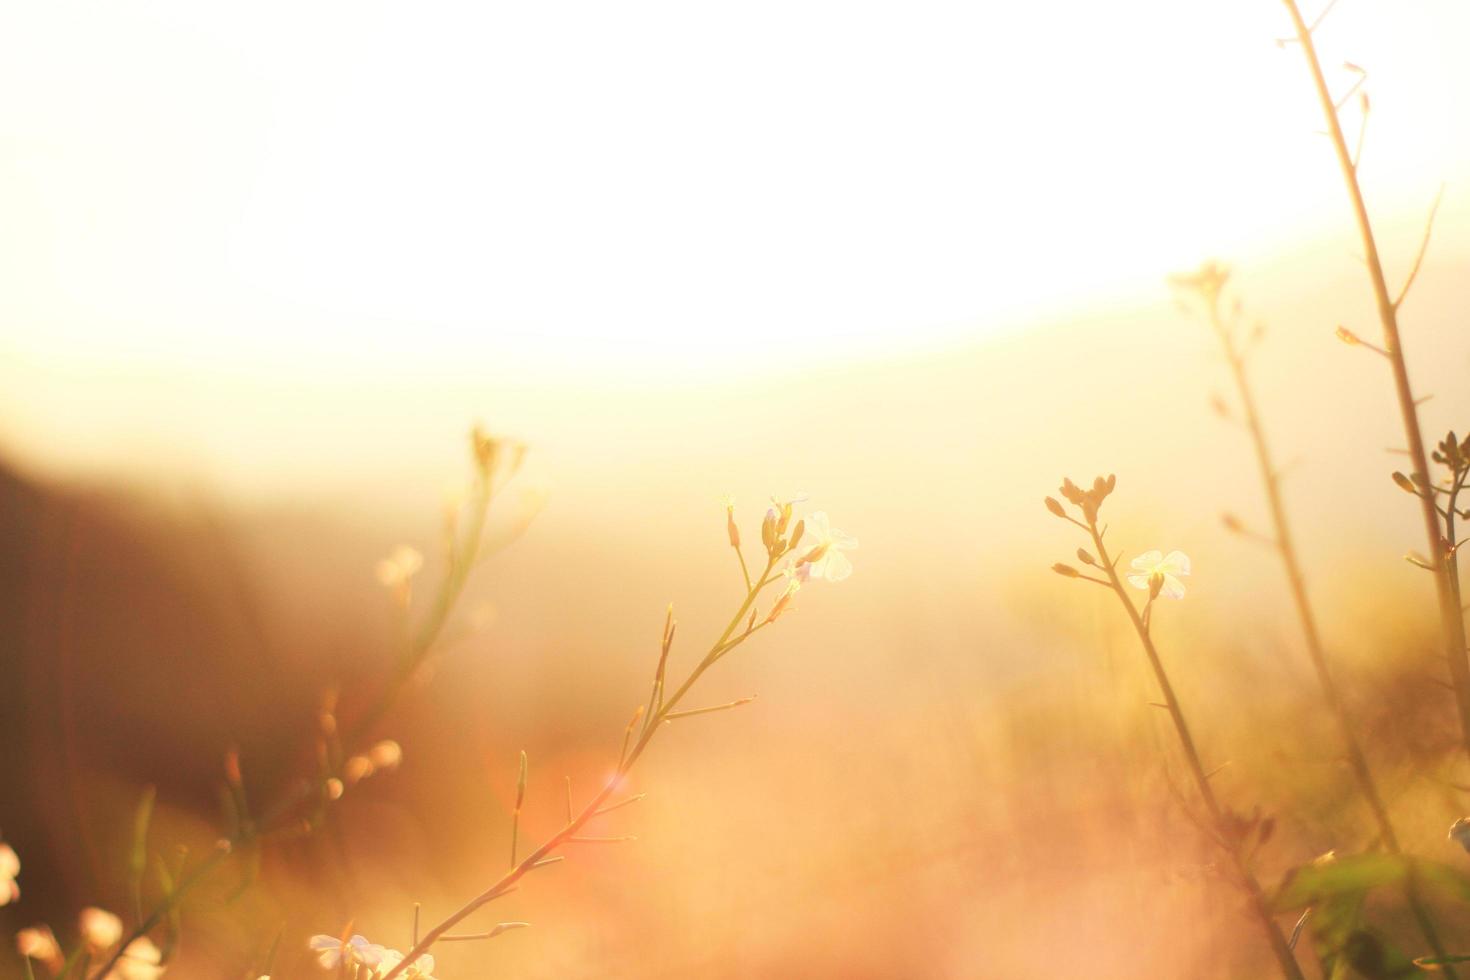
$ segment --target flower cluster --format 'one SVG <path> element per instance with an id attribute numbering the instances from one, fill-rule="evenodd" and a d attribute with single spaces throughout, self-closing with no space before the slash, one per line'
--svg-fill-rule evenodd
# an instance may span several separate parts
<path id="1" fill-rule="evenodd" d="M 116 962 L 102 980 L 157 980 L 165 971 L 162 953 L 152 940 L 144 935 L 131 940 L 117 955 Z M 88 956 L 95 960 L 113 952 L 124 937 L 124 927 L 120 917 L 100 908 L 90 907 L 82 910 L 78 919 L 78 931 L 83 949 Z M 16 936 L 17 950 L 27 960 L 37 962 L 54 975 L 62 972 L 67 959 L 52 930 L 44 924 L 21 929 Z"/>
<path id="2" fill-rule="evenodd" d="M 858 540 L 833 527 L 825 511 L 817 511 L 792 523 L 795 504 L 806 501 L 804 496 L 782 499 L 773 496 L 761 526 L 762 543 L 779 579 L 785 582 L 784 588 L 764 621 L 769 624 L 789 609 L 791 600 L 804 585 L 814 580 L 840 582 L 852 575 L 852 561 L 843 553 L 857 548 Z M 750 579 L 740 547 L 740 535 L 734 519 L 734 500 L 728 495 L 724 500 L 727 518 L 727 535 L 739 558 L 749 587 Z"/>
<path id="3" fill-rule="evenodd" d="M 375 566 L 375 574 L 379 582 L 388 589 L 400 606 L 407 607 L 412 599 L 412 579 L 422 569 L 424 561 L 422 553 L 409 546 L 399 546 L 387 557 L 377 562 Z"/>
<path id="4" fill-rule="evenodd" d="M 1116 487 L 1116 475 L 1110 475 L 1106 478 L 1096 477 L 1092 488 L 1084 491 L 1067 477 L 1058 491 L 1071 503 L 1080 509 L 1089 525 L 1095 523 L 1102 504 Z M 1047 508 L 1059 516 L 1065 516 L 1064 510 L 1054 498 L 1047 497 Z"/>
<path id="5" fill-rule="evenodd" d="M 359 980 L 369 980 L 386 975 L 401 965 L 405 958 L 402 953 L 370 942 L 362 936 L 356 934 L 343 938 L 321 934 L 309 940 L 309 948 L 314 952 L 321 967 L 328 970 L 354 970 Z M 425 954 L 420 956 L 398 974 L 412 980 L 434 980 L 435 959 L 432 955 Z"/>
<path id="6" fill-rule="evenodd" d="M 1441 549 L 1452 578 L 1457 577 L 1457 551 L 1466 542 L 1456 533 L 1456 520 L 1470 520 L 1470 506 L 1465 506 L 1461 498 L 1470 488 L 1470 435 L 1461 441 L 1452 430 L 1437 445 L 1430 457 L 1449 472 L 1437 481 L 1418 471 L 1408 474 L 1398 471 L 1392 472 L 1392 479 L 1399 488 L 1429 503 L 1434 508 L 1441 526 L 1439 532 Z M 1433 571 L 1435 567 L 1431 561 L 1411 552 L 1406 558 L 1411 564 Z"/>
<path id="7" fill-rule="evenodd" d="M 1230 269 L 1214 260 L 1204 262 L 1196 272 L 1172 275 L 1168 278 L 1172 285 L 1181 290 L 1199 295 L 1208 304 L 1214 304 L 1222 294 L 1230 275 Z"/>
<path id="8" fill-rule="evenodd" d="M 1446 466 L 1455 475 L 1460 475 L 1470 468 L 1470 434 L 1463 441 L 1458 440 L 1455 431 L 1450 431 L 1431 454 L 1434 461 Z"/>
<path id="9" fill-rule="evenodd" d="M 1101 558 L 1096 557 L 1087 549 L 1079 547 L 1076 552 L 1077 559 L 1084 565 L 1099 570 L 1104 577 L 1095 577 L 1070 564 L 1058 562 L 1051 569 L 1062 577 L 1086 580 L 1122 592 L 1116 570 L 1119 558 L 1109 558 L 1101 540 L 1107 529 L 1098 527 L 1098 516 L 1103 503 L 1116 487 L 1116 476 L 1096 477 L 1091 488 L 1086 491 L 1069 479 L 1065 479 L 1058 492 L 1082 513 L 1084 520 L 1080 521 L 1070 515 L 1061 501 L 1049 496 L 1045 498 L 1045 506 L 1055 516 L 1068 521 L 1088 532 Z M 1186 590 L 1181 580 L 1192 572 L 1189 557 L 1180 551 L 1170 551 L 1167 556 L 1158 550 L 1151 550 L 1133 559 L 1130 564 L 1133 572 L 1126 577 L 1130 585 L 1149 592 L 1150 601 L 1161 596 L 1174 599 L 1183 598 Z"/>

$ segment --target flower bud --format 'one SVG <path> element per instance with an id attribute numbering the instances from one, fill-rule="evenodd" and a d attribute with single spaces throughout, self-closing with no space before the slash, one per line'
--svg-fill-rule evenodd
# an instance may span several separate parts
<path id="1" fill-rule="evenodd" d="M 822 559 L 827 553 L 830 547 L 830 543 L 824 543 L 813 548 L 796 563 L 799 565 L 814 564 Z"/>
<path id="2" fill-rule="evenodd" d="M 1052 566 L 1052 570 L 1063 577 L 1074 578 L 1080 577 L 1080 571 L 1072 566 L 1062 563 L 1057 563 Z"/>
<path id="3" fill-rule="evenodd" d="M 348 785 L 352 785 L 372 775 L 376 769 L 373 764 L 366 756 L 360 755 L 350 757 L 343 765 L 343 780 Z"/>
<path id="4" fill-rule="evenodd" d="M 1392 475 L 1393 482 L 1401 489 L 1411 494 L 1418 495 L 1418 490 L 1408 476 L 1396 470 Z"/>
<path id="5" fill-rule="evenodd" d="M 799 588 L 798 582 L 793 581 L 777 600 L 765 620 L 767 624 L 773 623 L 788 609 L 791 598 Z"/>
<path id="6" fill-rule="evenodd" d="M 399 765 L 402 759 L 402 750 L 399 744 L 392 740 L 383 740 L 372 747 L 368 754 L 370 760 L 376 769 L 394 769 Z"/>
<path id="7" fill-rule="evenodd" d="M 780 514 L 778 524 L 776 530 L 778 535 L 784 534 L 789 524 L 793 511 L 793 504 L 790 502 L 783 502 L 780 507 Z"/>
<path id="8" fill-rule="evenodd" d="M 234 787 L 239 787 L 243 783 L 238 750 L 233 747 L 226 752 L 224 759 L 225 776 L 229 784 Z"/>
<path id="9" fill-rule="evenodd" d="M 1077 557 L 1084 565 L 1095 566 L 1097 563 L 1091 554 L 1084 549 L 1079 547 L 1076 552 Z"/>
<path id="10" fill-rule="evenodd" d="M 488 435 L 478 424 L 473 427 L 471 434 L 472 454 L 477 465 L 483 474 L 488 474 L 494 470 L 497 455 L 500 447 L 499 441 Z"/>
<path id="11" fill-rule="evenodd" d="M 1045 504 L 1048 510 L 1055 516 L 1065 518 L 1066 513 L 1061 503 L 1053 497 L 1047 496 L 1045 499 Z"/>
<path id="12" fill-rule="evenodd" d="M 59 965 L 63 958 L 62 950 L 51 929 L 43 925 L 21 929 L 16 936 L 16 943 L 19 953 L 24 957 L 51 965 Z"/>
<path id="13" fill-rule="evenodd" d="M 89 907 L 83 909 L 79 915 L 78 926 L 83 942 L 95 953 L 108 949 L 119 942 L 123 934 L 123 924 L 116 915 L 99 908 Z"/>

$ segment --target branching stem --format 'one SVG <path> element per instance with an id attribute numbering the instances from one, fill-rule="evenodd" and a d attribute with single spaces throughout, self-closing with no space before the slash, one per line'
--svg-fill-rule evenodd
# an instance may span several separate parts
<path id="1" fill-rule="evenodd" d="M 483 892 L 471 899 L 425 933 L 400 964 L 385 975 L 381 980 L 393 980 L 460 922 L 488 903 L 504 894 L 561 847 L 570 843 L 600 841 L 604 839 L 584 837 L 580 832 L 591 820 L 617 807 L 607 807 L 609 800 L 653 739 L 702 674 L 762 626 L 749 627 L 736 634 L 763 590 L 778 578 L 772 574 L 779 556 L 771 556 L 759 578 L 755 581 L 724 631 L 681 685 L 657 707 L 649 710 L 649 719 L 636 740 L 624 751 L 615 773 L 575 816 L 524 859 Z"/>
<path id="2" fill-rule="evenodd" d="M 1241 404 L 1245 424 L 1250 435 L 1275 533 L 1275 547 L 1282 561 L 1307 648 L 1322 695 L 1335 720 L 1357 788 L 1370 809 L 1385 848 L 1395 855 L 1403 852 L 1389 814 L 1356 733 L 1356 729 L 1327 660 L 1314 610 L 1307 594 L 1302 567 L 1289 522 L 1264 428 L 1247 372 L 1245 358 L 1220 309 L 1218 289 L 1206 294 L 1210 323 L 1222 345 Z M 1405 897 L 1433 954 L 1442 961 L 1446 955 L 1431 915 L 1411 878 L 1405 885 Z M 1447 978 L 1454 980 L 1454 970 L 1448 964 L 1442 968 Z"/>
<path id="3" fill-rule="evenodd" d="M 1429 476 L 1429 463 L 1402 346 L 1396 308 L 1404 295 L 1395 300 L 1389 293 L 1375 237 L 1353 159 L 1346 142 L 1339 117 L 1325 79 L 1309 26 L 1303 18 L 1296 0 L 1283 0 L 1294 26 L 1305 57 L 1350 200 L 1363 245 L 1365 262 L 1370 278 L 1391 368 L 1408 450 L 1414 472 Z M 1460 720 L 1462 745 L 1470 755 L 1470 657 L 1467 653 L 1465 625 L 1456 596 L 1457 564 L 1441 531 L 1440 518 L 1431 499 L 1421 497 L 1421 510 L 1435 576 L 1444 652 L 1448 664 Z"/>

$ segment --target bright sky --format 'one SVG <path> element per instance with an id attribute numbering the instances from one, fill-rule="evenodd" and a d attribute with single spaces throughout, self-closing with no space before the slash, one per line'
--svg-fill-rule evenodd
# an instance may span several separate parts
<path id="1" fill-rule="evenodd" d="M 49 0 L 0 4 L 0 379 L 37 419 L 75 405 L 77 388 L 116 378 L 240 376 L 316 378 L 347 366 L 365 379 L 443 362 L 487 377 L 700 376 L 950 344 L 1103 299 L 1157 294 L 1163 274 L 1216 254 L 1239 260 L 1314 234 L 1348 234 L 1344 202 L 1298 51 L 1275 46 L 1289 22 L 1276 0 L 1011 3 L 629 2 L 446 3 Z M 1470 104 L 1470 10 L 1456 0 L 1341 1 L 1321 36 L 1330 66 L 1347 57 L 1370 67 L 1374 109 L 1365 177 L 1382 210 L 1417 217 L 1442 179 L 1451 181 L 1442 224 L 1466 228 L 1470 202 L 1454 181 L 1470 171 L 1464 108 Z"/>

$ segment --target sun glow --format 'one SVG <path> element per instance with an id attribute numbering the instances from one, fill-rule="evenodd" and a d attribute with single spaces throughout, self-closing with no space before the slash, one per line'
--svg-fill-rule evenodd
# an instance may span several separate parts
<path id="1" fill-rule="evenodd" d="M 362 385 L 442 364 L 465 376 L 558 386 L 595 377 L 645 384 L 690 381 L 960 344 L 1097 304 L 1159 295 L 1162 275 L 1216 253 L 1242 260 L 1328 230 L 1352 248 L 1298 56 L 1274 42 L 1289 26 L 1278 4 L 901 4 L 754 3 L 731 9 L 689 4 L 255 4 L 238 11 L 163 0 L 140 5 L 15 5 L 3 15 L 0 85 L 28 95 L 0 106 L 0 210 L 8 216 L 0 263 L 5 383 L 25 386 L 35 416 L 63 415 L 99 391 L 156 388 L 147 378 L 290 379 L 347 371 Z M 1464 127 L 1421 125 L 1424 117 L 1448 119 L 1470 83 L 1451 38 L 1470 36 L 1470 14 L 1445 0 L 1378 10 L 1344 4 L 1322 43 L 1371 67 L 1375 107 L 1366 178 L 1383 208 L 1417 216 L 1438 182 L 1467 171 Z M 1466 201 L 1451 188 L 1440 224 L 1463 229 Z"/>

